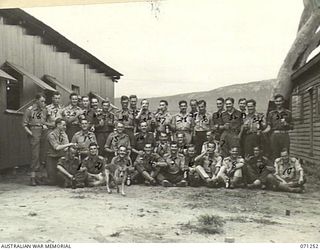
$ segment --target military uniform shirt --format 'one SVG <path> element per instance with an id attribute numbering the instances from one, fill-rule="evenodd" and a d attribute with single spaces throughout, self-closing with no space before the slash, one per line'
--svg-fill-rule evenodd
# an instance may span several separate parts
<path id="1" fill-rule="evenodd" d="M 155 153 L 150 153 L 152 154 L 148 155 L 145 154 L 136 158 L 135 165 L 138 171 L 141 172 L 145 171 L 150 172 L 155 169 L 152 167 L 153 163 L 156 163 L 161 161 L 165 162 L 164 161 L 159 155 Z"/>
<path id="2" fill-rule="evenodd" d="M 123 170 L 127 168 L 128 169 L 132 168 L 132 162 L 130 157 L 121 158 L 120 156 L 116 156 L 112 158 L 111 163 L 112 164 L 116 165 L 118 167 Z"/>
<path id="3" fill-rule="evenodd" d="M 202 166 L 204 168 L 205 172 L 210 173 L 214 175 L 216 175 L 219 171 L 222 165 L 222 157 L 216 154 L 212 156 L 206 155 L 200 159 L 197 163 L 198 164 Z"/>
<path id="4" fill-rule="evenodd" d="M 159 132 L 166 132 L 166 126 L 171 127 L 172 120 L 172 116 L 167 112 L 163 114 L 161 113 L 157 113 L 155 116 L 157 126 L 156 130 Z"/>
<path id="5" fill-rule="evenodd" d="M 97 114 L 96 112 L 97 123 L 95 127 L 96 127 L 96 132 L 112 132 L 114 129 L 114 114 L 109 111 L 107 112 L 102 111 L 104 110 L 98 110 Z M 104 125 L 100 125 L 100 121 L 102 124 Z"/>
<path id="6" fill-rule="evenodd" d="M 170 147 L 169 143 L 162 143 L 158 142 L 155 147 L 154 152 L 158 154 L 162 157 L 167 153 L 169 152 Z"/>
<path id="7" fill-rule="evenodd" d="M 108 137 L 106 141 L 105 147 L 109 148 L 112 150 L 116 151 L 118 150 L 120 146 L 125 146 L 128 148 L 130 148 L 131 147 L 130 140 L 128 135 L 123 133 L 124 134 L 120 135 L 116 132 L 112 132 Z"/>
<path id="8" fill-rule="evenodd" d="M 302 168 L 300 164 L 298 159 L 291 157 L 290 156 L 288 164 L 287 162 L 286 164 L 281 158 L 277 158 L 275 161 L 274 168 L 275 166 L 275 175 L 277 175 L 281 177 L 283 179 L 287 181 L 294 180 L 297 178 L 297 173 L 302 170 Z"/>
<path id="9" fill-rule="evenodd" d="M 105 159 L 101 156 L 96 155 L 98 156 L 89 156 L 84 159 L 82 165 L 84 168 L 85 166 L 88 172 L 88 173 L 93 174 L 101 174 L 99 173 L 105 174 Z"/>
<path id="10" fill-rule="evenodd" d="M 62 118 L 63 107 L 60 105 L 56 106 L 53 104 L 51 104 L 46 106 L 47 112 L 47 122 L 51 125 L 48 125 L 52 128 L 56 127 L 55 126 L 55 120 L 59 118 Z"/>
<path id="11" fill-rule="evenodd" d="M 221 120 L 222 118 L 222 124 L 230 123 L 230 129 L 226 131 L 230 131 L 230 130 L 238 134 L 239 133 L 241 129 L 241 125 L 243 124 L 243 117 L 242 113 L 238 110 L 234 109 L 231 114 L 227 111 L 223 112 L 222 115 Z"/>
<path id="12" fill-rule="evenodd" d="M 244 120 L 243 124 L 248 125 L 248 129 L 245 130 L 247 134 L 256 133 L 260 130 L 264 129 L 265 123 L 265 119 L 264 114 L 260 113 L 255 113 L 252 115 L 248 114 Z"/>
<path id="13" fill-rule="evenodd" d="M 191 132 L 194 126 L 194 121 L 192 117 L 193 116 L 188 113 L 187 113 L 184 115 L 180 113 L 174 115 L 172 121 L 173 127 L 175 131 L 184 131 Z"/>
<path id="14" fill-rule="evenodd" d="M 183 170 L 185 166 L 185 157 L 181 154 L 178 153 L 177 155 L 171 155 L 171 153 L 168 153 L 164 155 L 164 159 L 167 164 L 167 166 L 166 171 L 171 174 L 177 174 Z"/>
<path id="15" fill-rule="evenodd" d="M 272 130 L 280 130 L 284 131 L 285 130 L 289 130 L 293 128 L 292 121 L 292 116 L 291 111 L 287 110 L 288 109 L 283 109 L 283 110 L 279 112 L 280 111 L 274 110 L 270 111 L 267 117 L 267 124 L 270 125 Z M 283 120 L 287 122 L 289 124 L 285 125 L 282 122 Z"/>
<path id="16" fill-rule="evenodd" d="M 140 151 L 143 150 L 145 145 L 147 144 L 151 144 L 154 149 L 155 146 L 155 139 L 153 133 L 149 132 L 148 132 L 145 134 L 144 134 L 141 132 L 134 134 L 134 138 L 135 137 L 133 148 Z"/>
<path id="17" fill-rule="evenodd" d="M 36 105 L 33 105 L 26 109 L 23 120 L 23 125 L 29 127 L 35 126 L 39 126 L 40 127 L 46 123 L 47 115 L 47 110 L 46 108 L 42 109 L 40 108 Z"/>
<path id="18" fill-rule="evenodd" d="M 155 127 L 156 121 L 154 115 L 151 111 L 146 111 L 148 112 L 143 111 L 139 118 L 139 119 L 136 120 L 137 126 L 140 125 L 140 124 L 142 121 L 147 122 L 148 126 L 148 131 L 153 131 L 154 129 L 154 125 Z"/>
<path id="19" fill-rule="evenodd" d="M 81 108 L 77 106 L 72 106 L 71 104 L 69 105 L 63 109 L 62 113 L 62 117 L 67 120 L 67 123 L 69 125 L 78 125 L 79 123 L 79 119 L 76 119 L 70 123 L 68 121 L 71 118 L 77 118 L 82 114 L 82 110 Z"/>
<path id="20" fill-rule="evenodd" d="M 94 142 L 97 143 L 96 138 L 94 133 L 89 131 L 85 132 L 81 131 L 77 131 L 72 138 L 72 143 L 77 143 L 78 147 L 78 150 L 79 148 L 80 152 L 84 152 L 88 151 L 90 143 Z"/>
<path id="21" fill-rule="evenodd" d="M 211 131 L 212 127 L 212 125 L 211 114 L 207 112 L 204 114 L 197 113 L 195 119 L 195 124 L 194 131 L 203 132 Z"/>
<path id="22" fill-rule="evenodd" d="M 124 127 L 127 129 L 133 129 L 135 124 L 135 119 L 134 115 L 132 111 L 128 109 L 129 110 L 121 110 L 116 112 L 115 115 L 115 121 L 118 122 L 116 121 L 123 123 Z"/>
<path id="23" fill-rule="evenodd" d="M 229 172 L 235 168 L 237 163 L 238 165 L 239 163 L 244 164 L 244 159 L 240 156 L 238 156 L 237 159 L 234 160 L 230 157 L 228 157 L 224 158 L 222 165 L 226 168 L 227 172 Z"/>
<path id="24" fill-rule="evenodd" d="M 65 151 L 63 150 L 59 150 L 59 152 L 56 148 L 60 145 L 64 145 L 69 143 L 69 140 L 67 134 L 63 131 L 59 131 L 58 129 L 54 129 L 53 131 L 49 133 L 47 138 L 49 143 L 48 152 L 48 156 L 55 157 L 60 157 L 64 155 L 65 153 Z"/>

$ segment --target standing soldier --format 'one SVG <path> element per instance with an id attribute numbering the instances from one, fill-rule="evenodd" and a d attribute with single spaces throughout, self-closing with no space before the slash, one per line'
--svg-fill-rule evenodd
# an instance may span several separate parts
<path id="1" fill-rule="evenodd" d="M 139 111 L 137 107 L 137 105 L 138 99 L 136 95 L 130 95 L 129 98 L 130 103 L 129 108 L 135 118 L 138 115 Z"/>
<path id="2" fill-rule="evenodd" d="M 89 131 L 89 124 L 88 120 L 84 118 L 85 119 L 82 119 L 80 124 L 81 128 L 81 130 L 74 134 L 74 135 L 71 142 L 77 144 L 77 148 L 79 151 L 81 158 L 82 159 L 83 159 L 88 156 L 89 152 L 89 147 L 90 143 L 97 143 L 95 135 L 93 132 Z"/>
<path id="3" fill-rule="evenodd" d="M 97 114 L 97 119 L 98 123 L 95 127 L 95 133 L 97 141 L 99 148 L 99 154 L 103 156 L 104 154 L 104 146 L 109 135 L 113 132 L 114 128 L 114 115 L 110 110 L 110 102 L 109 100 L 105 100 L 103 101 L 102 102 L 102 109 Z"/>
<path id="4" fill-rule="evenodd" d="M 245 163 L 243 158 L 239 155 L 239 151 L 238 147 L 232 147 L 230 151 L 230 156 L 223 159 L 222 166 L 218 174 L 218 178 L 219 182 L 221 182 L 225 184 L 226 188 L 233 188 L 238 187 L 241 185 L 242 179 L 242 167 L 243 169 Z"/>
<path id="5" fill-rule="evenodd" d="M 160 171 L 161 168 L 166 166 L 166 164 L 162 158 L 157 154 L 152 152 L 152 148 L 153 149 L 151 144 L 145 144 L 143 151 L 143 154 L 138 155 L 137 159 L 135 161 L 134 165 L 135 169 L 139 172 L 143 179 L 145 184 L 148 185 L 155 185 L 157 184 L 156 179 L 157 176 Z"/>
<path id="6" fill-rule="evenodd" d="M 261 132 L 266 128 L 266 124 L 265 120 L 264 115 L 265 114 L 256 112 L 256 101 L 252 99 L 251 99 L 247 101 L 248 115 L 244 118 L 244 122 L 241 131 L 242 129 L 241 135 L 243 148 L 242 150 L 246 158 L 249 155 L 253 155 L 253 148 L 259 146 L 260 148 L 262 143 Z"/>
<path id="7" fill-rule="evenodd" d="M 120 147 L 121 146 L 125 146 L 127 151 L 127 149 L 130 150 L 131 146 L 130 140 L 128 135 L 124 133 L 124 125 L 120 122 L 116 122 L 116 128 L 114 132 L 109 135 L 104 146 L 104 148 L 107 154 L 108 159 L 112 159 L 117 153 Z"/>
<path id="8" fill-rule="evenodd" d="M 185 166 L 185 157 L 181 154 L 178 153 L 178 149 L 177 144 L 176 142 L 171 142 L 170 148 L 170 152 L 164 155 L 164 159 L 166 163 L 166 167 L 162 168 L 160 172 L 157 177 L 158 181 L 165 187 L 173 187 L 171 186 L 185 187 L 187 186 L 187 182 L 184 178 L 184 174 L 185 170 L 187 170 Z"/>
<path id="9" fill-rule="evenodd" d="M 37 94 L 35 97 L 35 103 L 31 107 L 27 108 L 24 114 L 23 122 L 23 126 L 27 134 L 31 147 L 31 185 L 35 187 L 40 180 L 40 156 L 43 155 L 41 150 L 43 150 L 43 146 L 45 142 L 44 136 L 47 129 L 46 123 L 47 113 L 45 102 L 45 97 L 41 94 Z"/>
<path id="10" fill-rule="evenodd" d="M 55 129 L 49 133 L 47 138 L 48 140 L 49 145 L 47 155 L 47 166 L 46 164 L 47 175 L 49 180 L 49 184 L 51 185 L 55 185 L 57 181 L 57 163 L 59 159 L 60 158 L 64 156 L 67 148 L 71 146 L 75 146 L 75 144 L 73 143 L 69 143 L 69 141 L 66 132 L 65 134 L 66 128 L 66 121 L 60 118 L 59 118 L 55 120 Z"/>
<path id="11" fill-rule="evenodd" d="M 46 106 L 47 112 L 47 120 L 46 124 L 48 128 L 47 132 L 46 130 L 45 139 L 49 135 L 50 131 L 51 133 L 55 127 L 55 120 L 59 118 L 62 118 L 62 114 L 63 108 L 61 104 L 60 105 L 61 98 L 61 94 L 57 91 L 58 92 L 54 92 L 52 98 L 52 102 L 51 104 Z M 48 140 L 45 140 L 44 147 L 43 149 L 45 153 L 47 153 L 49 146 Z"/>
<path id="12" fill-rule="evenodd" d="M 201 99 L 198 103 L 198 112 L 196 115 L 195 119 L 194 136 L 194 143 L 196 148 L 196 152 L 198 156 L 201 152 L 201 149 L 203 144 L 206 140 L 206 134 L 207 132 L 212 130 L 212 123 L 211 114 L 206 111 L 206 101 L 202 100 Z"/>
<path id="13" fill-rule="evenodd" d="M 147 99 L 143 99 L 142 101 L 141 99 L 141 107 L 138 113 L 135 118 L 136 124 L 136 131 L 139 132 L 139 125 L 140 125 L 142 121 L 147 122 L 148 128 L 148 132 L 154 132 L 155 126 L 155 119 L 154 115 L 149 109 L 149 102 Z"/>
<path id="14" fill-rule="evenodd" d="M 187 101 L 183 100 L 179 102 L 179 106 L 180 112 L 177 114 L 173 116 L 172 123 L 172 129 L 174 133 L 174 138 L 176 141 L 177 135 L 178 134 L 184 134 L 186 144 L 190 144 L 192 140 L 192 134 L 194 125 L 194 121 L 193 116 L 189 113 L 187 113 Z"/>
<path id="15" fill-rule="evenodd" d="M 66 132 L 68 136 L 69 141 L 71 141 L 74 134 L 80 130 L 79 121 L 79 116 L 81 115 L 82 111 L 80 107 L 78 105 L 78 95 L 75 93 L 71 93 L 69 97 L 70 101 L 70 104 L 62 110 L 62 117 L 67 123 L 67 127 Z"/>
<path id="16" fill-rule="evenodd" d="M 196 99 L 191 99 L 190 102 L 190 109 L 191 109 L 189 113 L 192 117 L 194 120 L 198 111 L 198 103 Z"/>
<path id="17" fill-rule="evenodd" d="M 262 132 L 266 133 L 271 130 L 270 142 L 270 146 L 272 153 L 271 159 L 274 160 L 280 156 L 280 153 L 283 148 L 287 148 L 289 151 L 290 145 L 289 130 L 293 130 L 292 116 L 291 112 L 283 107 L 284 99 L 283 95 L 277 94 L 275 97 L 275 101 L 276 109 L 269 112 L 267 116 L 267 128 Z"/>
<path id="18" fill-rule="evenodd" d="M 171 127 L 172 122 L 172 118 L 171 114 L 167 111 L 168 106 L 168 102 L 165 100 L 160 100 L 159 107 L 159 111 L 155 114 L 156 124 L 156 140 L 158 140 L 160 133 L 166 133 L 168 137 L 168 140 L 172 140 Z"/>
<path id="19" fill-rule="evenodd" d="M 247 102 L 246 98 L 240 98 L 238 101 L 239 110 L 243 115 L 243 117 L 244 119 L 247 113 L 246 109 L 247 107 Z"/>
<path id="20" fill-rule="evenodd" d="M 223 131 L 221 129 L 221 125 L 223 125 L 222 120 L 222 114 L 225 110 L 224 109 L 224 98 L 220 97 L 219 97 L 216 102 L 217 106 L 217 111 L 213 113 L 212 118 L 212 122 L 215 139 L 215 140 L 220 141 L 221 135 Z"/>
<path id="21" fill-rule="evenodd" d="M 130 140 L 131 145 L 132 144 L 134 139 L 134 135 L 135 119 L 133 112 L 128 108 L 129 106 L 129 98 L 126 96 L 121 96 L 121 103 L 122 109 L 116 112 L 115 115 L 115 122 L 120 122 L 123 124 L 124 128 L 124 133 L 128 135 Z"/>
<path id="22" fill-rule="evenodd" d="M 230 97 L 228 97 L 225 101 L 226 107 L 226 111 L 222 113 L 222 117 L 221 117 L 223 126 L 222 124 L 218 127 L 223 130 L 220 141 L 221 152 L 223 157 L 224 157 L 228 156 L 229 152 L 232 147 L 238 147 L 239 149 L 240 143 L 240 138 L 241 134 L 240 134 L 242 123 L 243 125 L 243 120 L 242 113 L 238 110 L 234 108 L 234 99 Z"/>

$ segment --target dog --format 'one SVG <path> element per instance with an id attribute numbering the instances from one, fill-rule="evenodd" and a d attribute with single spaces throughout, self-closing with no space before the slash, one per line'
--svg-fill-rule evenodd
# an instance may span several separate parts
<path id="1" fill-rule="evenodd" d="M 128 166 L 122 166 L 114 164 L 108 164 L 107 167 L 108 175 L 107 173 L 106 183 L 107 191 L 110 195 L 112 192 L 110 188 L 110 184 L 112 181 L 115 185 L 117 189 L 117 193 L 120 193 L 120 190 L 119 185 L 121 186 L 121 195 L 124 196 L 126 195 L 125 190 L 125 185 L 128 178 L 129 169 Z"/>

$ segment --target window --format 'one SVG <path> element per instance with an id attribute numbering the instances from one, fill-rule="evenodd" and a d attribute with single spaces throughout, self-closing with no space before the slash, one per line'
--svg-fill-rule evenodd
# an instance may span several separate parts
<path id="1" fill-rule="evenodd" d="M 299 93 L 298 89 L 295 89 L 292 94 L 291 102 L 291 106 L 292 114 L 293 119 L 302 119 L 303 117 L 303 96 Z"/>
<path id="2" fill-rule="evenodd" d="M 76 93 L 76 94 L 80 95 L 80 87 L 75 85 L 72 85 L 71 88 L 72 88 L 72 92 Z"/>
<path id="3" fill-rule="evenodd" d="M 20 108 L 20 104 L 21 96 L 20 96 L 22 91 L 21 86 L 22 88 L 22 82 L 19 81 L 17 82 L 9 80 L 6 80 L 6 91 L 7 101 L 6 105 L 7 105 L 6 109 L 13 110 L 17 110 Z"/>

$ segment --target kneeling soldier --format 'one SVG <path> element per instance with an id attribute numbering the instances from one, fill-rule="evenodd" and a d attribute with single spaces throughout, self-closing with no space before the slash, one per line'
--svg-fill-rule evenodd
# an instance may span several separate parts
<path id="1" fill-rule="evenodd" d="M 212 187 L 217 185 L 218 183 L 217 174 L 219 173 L 222 163 L 222 157 L 218 155 L 215 151 L 216 147 L 216 143 L 209 142 L 207 145 L 207 150 L 203 153 L 196 157 L 195 159 L 197 166 L 195 169 L 201 178 L 207 185 L 212 186 Z"/>
<path id="2" fill-rule="evenodd" d="M 253 156 L 249 156 L 249 158 L 246 158 L 246 163 L 244 168 L 243 169 L 243 174 L 248 188 L 266 188 L 268 175 L 270 175 L 274 172 L 274 168 L 268 158 L 262 155 L 262 153 L 261 149 L 257 146 L 253 148 Z"/>
<path id="3" fill-rule="evenodd" d="M 287 149 L 283 149 L 280 154 L 280 158 L 276 159 L 274 164 L 275 172 L 274 176 L 277 181 L 274 188 L 280 191 L 293 192 L 297 192 L 299 193 L 304 191 L 304 185 L 306 181 L 304 174 L 303 169 L 298 159 L 294 158 L 295 157 L 290 157 Z"/>
<path id="4" fill-rule="evenodd" d="M 105 167 L 106 163 L 105 159 L 101 156 L 98 155 L 98 147 L 97 143 L 93 142 L 94 143 L 90 143 L 89 148 L 89 156 L 88 156 L 83 160 L 82 167 L 87 169 L 88 174 L 87 183 L 88 186 L 91 187 L 97 186 L 106 185 L 106 169 Z"/>
<path id="5" fill-rule="evenodd" d="M 178 147 L 176 142 L 171 142 L 170 148 L 170 152 L 164 155 L 164 159 L 166 163 L 166 167 L 164 167 L 158 175 L 157 178 L 160 183 L 165 187 L 171 187 L 175 185 L 180 187 L 184 187 L 187 186 L 187 182 L 184 178 L 185 164 L 185 157 L 181 154 L 178 153 Z"/>
<path id="6" fill-rule="evenodd" d="M 244 165 L 244 159 L 240 156 L 239 155 L 239 151 L 238 147 L 232 147 L 230 151 L 230 156 L 223 159 L 222 166 L 218 174 L 218 180 L 223 182 L 225 184 L 226 188 L 232 188 L 237 187 L 241 185 L 242 177 L 242 169 Z"/>
<path id="7" fill-rule="evenodd" d="M 155 185 L 157 184 L 156 179 L 156 177 L 160 171 L 160 168 L 166 166 L 166 164 L 162 158 L 157 154 L 156 153 L 152 153 L 152 145 L 150 144 L 145 144 L 143 154 L 138 156 L 134 164 L 135 169 L 138 171 L 145 181 L 146 186 L 147 185 Z"/>
<path id="8" fill-rule="evenodd" d="M 58 160 L 57 166 L 58 174 L 57 173 L 58 184 L 63 186 L 64 187 L 70 187 L 74 188 L 79 187 L 84 187 L 86 182 L 87 174 L 86 169 L 81 166 L 81 161 L 77 155 L 77 151 L 75 147 L 69 147 L 68 152 L 67 150 L 66 156 L 62 157 Z"/>

